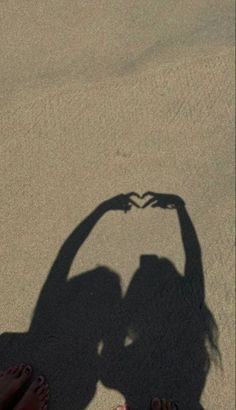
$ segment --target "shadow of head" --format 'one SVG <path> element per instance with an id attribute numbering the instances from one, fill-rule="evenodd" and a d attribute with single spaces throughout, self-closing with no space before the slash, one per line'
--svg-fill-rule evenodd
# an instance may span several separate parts
<path id="1" fill-rule="evenodd" d="M 168 278 L 179 277 L 181 276 L 177 270 L 175 266 L 168 258 L 162 257 L 152 254 L 144 254 L 140 256 L 140 269 L 149 273 L 157 273 L 163 275 L 163 279 L 168 280 Z"/>

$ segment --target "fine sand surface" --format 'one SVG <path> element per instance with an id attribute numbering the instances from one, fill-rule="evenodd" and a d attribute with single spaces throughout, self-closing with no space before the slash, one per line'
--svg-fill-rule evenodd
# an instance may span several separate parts
<path id="1" fill-rule="evenodd" d="M 30 363 L 49 380 L 51 388 L 50 410 L 111 409 L 128 398 L 137 410 L 143 410 L 146 406 L 140 401 L 152 394 L 168 395 L 179 400 L 180 410 L 234 410 L 234 167 L 234 2 L 226 0 L 191 1 L 157 0 L 32 1 L 2 0 L 0 8 L 0 33 L 1 55 L 0 63 L 1 185 L 1 240 L 0 363 L 2 368 L 22 361 Z M 135 191 L 141 194 L 149 190 L 161 193 L 174 193 L 183 198 L 200 242 L 203 267 L 205 300 L 196 295 L 194 284 L 199 274 L 196 257 L 192 266 L 194 274 L 186 299 L 178 294 L 177 286 L 184 271 L 185 257 L 176 210 L 154 209 L 108 212 L 99 221 L 74 259 L 70 254 L 77 245 L 74 239 L 64 247 L 48 278 L 52 265 L 62 245 L 73 229 L 103 201 L 118 194 Z M 150 264 L 154 257 L 140 259 L 140 255 L 157 255 L 167 258 L 175 267 L 175 276 L 166 271 L 165 279 Z M 219 355 L 207 340 L 208 325 L 214 331 Z M 137 280 L 137 270 L 142 260 L 144 276 Z M 211 353 L 207 367 L 205 343 Z"/>

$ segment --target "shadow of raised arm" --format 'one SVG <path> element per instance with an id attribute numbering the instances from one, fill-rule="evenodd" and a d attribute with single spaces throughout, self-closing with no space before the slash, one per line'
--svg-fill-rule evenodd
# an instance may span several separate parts
<path id="1" fill-rule="evenodd" d="M 79 224 L 72 232 L 65 241 L 61 247 L 54 261 L 49 273 L 48 279 L 56 279 L 56 281 L 64 281 L 68 274 L 74 259 L 77 253 L 100 218 L 104 215 L 107 210 L 105 203 L 100 205 Z"/>
<path id="2" fill-rule="evenodd" d="M 151 207 L 155 208 L 159 207 L 165 209 L 175 209 L 177 212 L 180 225 L 181 234 L 185 255 L 185 278 L 192 287 L 194 295 L 198 297 L 200 301 L 204 301 L 204 279 L 200 244 L 194 226 L 185 206 L 183 199 L 179 196 L 174 194 L 158 193 L 149 191 L 142 195 L 142 198 L 147 198 L 147 202 L 144 204 L 143 209 L 150 205 Z"/>
<path id="3" fill-rule="evenodd" d="M 191 219 L 184 204 L 180 204 L 182 205 L 176 207 L 179 220 L 182 240 L 185 253 L 185 272 L 184 270 L 185 277 L 190 283 L 194 293 L 198 297 L 201 302 L 203 301 L 205 296 L 204 287 L 204 278 L 202 260 L 201 249 L 197 234 Z"/>
<path id="4" fill-rule="evenodd" d="M 49 273 L 48 280 L 54 280 L 58 283 L 65 280 L 68 274 L 74 259 L 77 253 L 85 241 L 96 224 L 99 220 L 107 211 L 114 210 L 121 210 L 125 212 L 129 211 L 132 206 L 138 206 L 131 197 L 134 196 L 138 196 L 138 194 L 131 192 L 132 193 L 118 195 L 103 202 L 77 226 L 65 241 L 61 247 L 55 260 L 51 268 Z"/>

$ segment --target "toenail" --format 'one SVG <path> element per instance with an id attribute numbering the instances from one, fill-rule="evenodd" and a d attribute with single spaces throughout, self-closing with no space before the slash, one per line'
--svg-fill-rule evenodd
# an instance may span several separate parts
<path id="1" fill-rule="evenodd" d="M 28 365 L 25 369 L 25 373 L 28 374 L 32 373 L 31 372 L 31 367 L 29 366 Z"/>

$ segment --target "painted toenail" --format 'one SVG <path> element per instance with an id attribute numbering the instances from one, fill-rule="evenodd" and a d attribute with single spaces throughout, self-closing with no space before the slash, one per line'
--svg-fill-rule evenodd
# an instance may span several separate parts
<path id="1" fill-rule="evenodd" d="M 28 374 L 32 373 L 31 372 L 31 367 L 29 366 L 28 365 L 25 369 L 25 373 Z"/>

